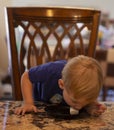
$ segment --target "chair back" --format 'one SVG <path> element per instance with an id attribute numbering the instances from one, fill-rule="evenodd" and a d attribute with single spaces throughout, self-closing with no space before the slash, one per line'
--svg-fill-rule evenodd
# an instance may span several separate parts
<path id="1" fill-rule="evenodd" d="M 8 42 L 9 62 L 9 66 L 12 80 L 13 92 L 13 98 L 16 100 L 20 100 L 22 99 L 21 90 L 21 86 L 20 82 L 21 76 L 26 69 L 27 71 L 30 67 L 45 63 L 46 62 L 64 59 L 68 60 L 68 59 L 80 54 L 85 55 L 92 57 L 94 57 L 97 38 L 98 29 L 100 16 L 100 11 L 98 10 L 81 8 L 61 7 L 8 7 L 6 8 L 7 18 L 7 22 Z"/>

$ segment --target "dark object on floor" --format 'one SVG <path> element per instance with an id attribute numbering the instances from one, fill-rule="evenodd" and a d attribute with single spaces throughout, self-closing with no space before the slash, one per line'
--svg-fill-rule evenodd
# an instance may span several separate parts
<path id="1" fill-rule="evenodd" d="M 49 116 L 56 118 L 69 120 L 72 119 L 83 118 L 88 116 L 88 114 L 83 110 L 82 109 L 78 115 L 71 115 L 70 112 L 70 107 L 69 106 L 57 105 L 50 105 L 46 107 L 45 110 Z"/>

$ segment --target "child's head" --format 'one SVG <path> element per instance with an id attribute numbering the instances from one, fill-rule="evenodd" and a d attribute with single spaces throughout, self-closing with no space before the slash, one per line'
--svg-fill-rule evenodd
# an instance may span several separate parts
<path id="1" fill-rule="evenodd" d="M 98 96 L 103 83 L 103 77 L 102 70 L 98 62 L 94 59 L 93 58 L 81 55 L 75 57 L 70 60 L 69 61 L 65 66 L 62 72 L 63 88 L 64 91 L 64 88 L 67 93 L 67 95 L 71 95 L 69 96 L 73 97 L 73 100 L 81 99 L 88 103 L 89 103 L 97 99 Z"/>

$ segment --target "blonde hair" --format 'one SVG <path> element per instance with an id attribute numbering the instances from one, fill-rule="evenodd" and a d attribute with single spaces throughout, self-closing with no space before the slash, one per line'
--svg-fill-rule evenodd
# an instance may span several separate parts
<path id="1" fill-rule="evenodd" d="M 62 78 L 64 82 L 64 85 L 67 91 L 73 94 L 74 98 L 81 97 L 81 96 L 85 98 L 89 101 L 94 100 L 98 97 L 100 90 L 103 84 L 103 75 L 102 70 L 98 62 L 93 58 L 82 55 L 78 55 L 80 56 L 75 57 L 70 60 L 69 61 L 65 66 L 62 72 Z"/>

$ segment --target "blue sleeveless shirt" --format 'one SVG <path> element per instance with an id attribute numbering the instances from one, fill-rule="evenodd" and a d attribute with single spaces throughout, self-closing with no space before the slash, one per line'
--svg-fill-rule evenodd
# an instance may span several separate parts
<path id="1" fill-rule="evenodd" d="M 58 81 L 61 77 L 62 76 L 61 73 L 64 67 L 67 62 L 66 60 L 61 60 L 53 62 L 48 62 L 48 63 L 37 66 L 31 68 L 28 73 L 29 73 L 29 77 L 31 82 L 32 82 L 34 87 L 33 86 L 33 90 L 34 100 L 38 101 L 49 102 L 55 103 L 58 102 L 58 103 L 63 102 L 64 104 L 64 100 L 62 98 L 62 91 L 59 87 L 58 85 Z"/>

